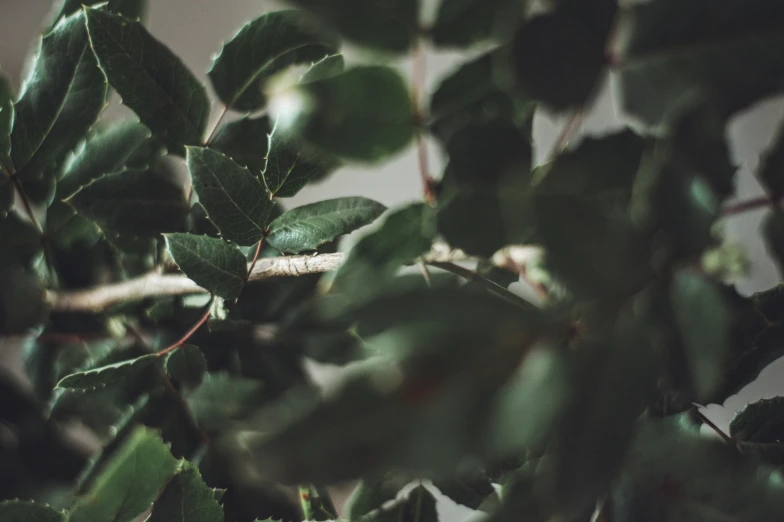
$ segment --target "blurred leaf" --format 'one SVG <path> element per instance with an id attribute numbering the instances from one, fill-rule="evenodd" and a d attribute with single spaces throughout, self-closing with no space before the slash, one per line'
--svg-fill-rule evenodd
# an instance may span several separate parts
<path id="1" fill-rule="evenodd" d="M 685 6 L 677 0 L 663 0 L 657 2 L 637 4 L 630 8 L 627 31 L 618 61 L 617 77 L 620 87 L 620 103 L 625 111 L 651 125 L 658 125 L 673 106 L 694 89 L 701 89 L 713 96 L 722 115 L 727 116 L 744 109 L 761 99 L 779 93 L 784 85 L 775 72 L 781 67 L 776 57 L 784 42 L 784 11 L 780 5 L 763 0 L 744 1 L 730 0 L 697 0 Z M 672 19 L 672 13 L 678 11 L 677 21 Z"/>
<path id="2" fill-rule="evenodd" d="M 199 386 L 186 396 L 186 400 L 194 418 L 208 433 L 218 432 L 226 429 L 231 421 L 241 419 L 262 405 L 263 384 L 257 380 L 234 376 L 224 373 L 207 373 Z"/>
<path id="3" fill-rule="evenodd" d="M 0 171 L 5 170 L 9 172 L 14 170 L 11 160 L 11 134 L 13 126 L 15 111 L 14 105 L 15 95 L 5 75 L 0 72 Z M 0 181 L 0 212 L 7 210 L 11 206 L 4 207 L 2 202 L 4 201 L 3 190 L 3 183 L 9 183 L 7 176 L 4 176 L 5 181 Z"/>
<path id="4" fill-rule="evenodd" d="M 348 499 L 345 508 L 348 518 L 352 522 L 359 520 L 372 511 L 380 508 L 386 502 L 395 498 L 400 491 L 411 481 L 412 477 L 401 471 L 395 470 L 365 477 L 360 480 Z"/>
<path id="5" fill-rule="evenodd" d="M 12 263 L 0 267 L 0 334 L 4 335 L 21 334 L 28 334 L 30 329 L 45 323 L 49 314 L 49 306 L 44 299 L 45 290 L 42 282 L 33 271 L 17 263 Z"/>
<path id="6" fill-rule="evenodd" d="M 247 117 L 233 121 L 222 126 L 209 143 L 209 147 L 221 152 L 239 164 L 249 169 L 255 176 L 259 177 L 266 167 L 267 161 L 268 135 L 273 131 L 268 116 L 262 116 L 257 118 Z"/>
<path id="7" fill-rule="evenodd" d="M 414 109 L 406 84 L 397 72 L 390 68 L 381 66 L 357 66 L 333 77 L 301 85 L 294 91 L 283 92 L 280 96 L 301 97 L 303 106 L 292 123 L 292 131 L 311 144 L 329 153 L 355 160 L 369 162 L 381 160 L 402 150 L 413 138 L 416 126 Z M 385 103 L 378 103 L 382 98 Z"/>
<path id="8" fill-rule="evenodd" d="M 123 168 L 127 161 L 151 136 L 149 130 L 136 120 L 122 120 L 109 127 L 91 134 L 67 159 L 63 167 L 63 174 L 57 185 L 57 196 L 61 199 L 67 199 L 92 181 L 105 175 L 115 173 Z"/>
<path id="9" fill-rule="evenodd" d="M 401 518 L 402 522 L 438 522 L 439 518 L 436 508 L 436 498 L 428 489 L 421 485 L 419 485 L 410 492 L 402 506 L 403 510 L 403 514 Z"/>
<path id="10" fill-rule="evenodd" d="M 762 230 L 768 252 L 771 255 L 777 266 L 780 274 L 784 274 L 784 213 L 779 211 L 775 211 L 770 213 L 763 219 Z"/>
<path id="11" fill-rule="evenodd" d="M 290 136 L 286 136 L 281 133 L 271 133 L 269 137 L 269 143 L 266 166 L 263 173 L 263 179 L 269 191 L 277 197 L 293 197 L 307 184 L 312 180 L 320 180 L 339 166 L 339 162 L 329 156 L 308 150 Z"/>
<path id="12" fill-rule="evenodd" d="M 117 363 L 72 374 L 63 378 L 57 383 L 57 387 L 64 388 L 91 390 L 106 387 L 124 379 L 135 379 L 140 378 L 159 363 L 160 359 L 156 354 L 150 354 L 136 359 Z"/>
<path id="13" fill-rule="evenodd" d="M 729 434 L 739 445 L 744 454 L 757 456 L 770 463 L 779 466 L 784 465 L 784 445 L 782 441 L 784 437 L 784 398 L 780 397 L 769 399 L 762 399 L 757 402 L 746 405 L 743 410 L 737 413 L 730 424 Z"/>
<path id="14" fill-rule="evenodd" d="M 293 0 L 293 4 L 313 12 L 318 17 L 337 28 L 346 39 L 374 50 L 405 53 L 413 43 L 418 29 L 419 1 L 412 0 Z"/>
<path id="15" fill-rule="evenodd" d="M 5 522 L 65 522 L 67 518 L 66 513 L 62 511 L 58 511 L 46 505 L 22 500 L 7 500 L 0 503 L 0 518 Z"/>
<path id="16" fill-rule="evenodd" d="M 226 156 L 211 149 L 198 147 L 187 147 L 187 159 L 188 169 L 200 202 L 206 210 L 211 221 L 215 223 L 224 238 L 243 246 L 255 244 L 263 238 L 274 203 L 259 180 L 251 174 L 247 168 L 242 167 Z"/>
<path id="17" fill-rule="evenodd" d="M 0 168 L 0 218 L 2 218 L 11 208 L 14 202 L 15 196 L 15 189 L 11 177 L 4 171 Z"/>
<path id="18" fill-rule="evenodd" d="M 11 135 L 11 159 L 18 175 L 29 180 L 41 179 L 47 169 L 78 143 L 97 118 L 106 103 L 107 89 L 106 81 L 97 64 L 89 45 L 83 14 L 78 12 L 65 20 L 44 37 L 35 60 L 35 66 L 24 85 L 15 109 L 14 123 Z"/>
<path id="19" fill-rule="evenodd" d="M 519 274 L 513 272 L 504 268 L 498 267 L 494 265 L 489 261 L 485 260 L 480 260 L 477 266 L 476 272 L 482 277 L 495 283 L 504 288 L 508 288 L 512 284 L 518 282 L 520 278 Z"/>
<path id="20" fill-rule="evenodd" d="M 210 292 L 225 299 L 232 299 L 238 297 L 247 279 L 247 266 L 246 261 L 240 250 L 220 239 L 186 234 L 166 234 L 169 250 L 174 260 L 185 274 Z"/>
<path id="21" fill-rule="evenodd" d="M 784 325 L 774 324 L 764 330 L 755 338 L 749 349 L 742 353 L 731 369 L 726 372 L 725 381 L 719 399 L 728 397 L 740 392 L 742 388 L 756 380 L 762 371 L 770 364 L 784 355 L 784 346 L 780 341 L 784 333 Z"/>
<path id="22" fill-rule="evenodd" d="M 108 520 L 119 522 L 131 522 L 151 506 L 165 485 L 169 482 L 177 467 L 177 462 L 172 456 L 168 448 L 153 431 L 140 427 L 135 429 L 129 438 L 112 458 L 88 492 L 77 500 L 69 512 L 69 522 L 88 522 Z"/>
<path id="23" fill-rule="evenodd" d="M 0 251 L 0 268 L 17 262 L 25 266 L 30 266 L 37 254 L 41 252 L 43 245 L 43 239 L 40 232 L 33 227 L 29 222 L 23 220 L 15 214 L 11 213 L 4 218 L 0 218 L 0 235 L 3 247 Z"/>
<path id="24" fill-rule="evenodd" d="M 287 67 L 296 64 L 310 64 L 336 52 L 338 44 L 335 37 L 318 30 L 313 21 L 296 9 L 265 13 L 254 20 L 245 24 L 233 38 L 225 44 L 215 59 L 208 74 L 216 94 L 227 107 L 240 111 L 252 111 L 262 109 L 266 102 L 265 87 L 270 78 Z"/>
<path id="25" fill-rule="evenodd" d="M 444 0 L 440 5 L 436 21 L 431 33 L 432 39 L 437 46 L 446 47 L 465 47 L 490 40 L 504 41 L 510 37 L 517 25 L 522 19 L 524 13 L 522 3 L 518 0 Z"/>
<path id="26" fill-rule="evenodd" d="M 147 0 L 110 0 L 106 1 L 94 0 L 56 0 L 53 7 L 52 12 L 55 15 L 50 17 L 51 21 L 49 31 L 56 25 L 58 21 L 82 9 L 82 5 L 95 6 L 105 2 L 105 8 L 110 11 L 124 16 L 130 19 L 138 19 L 143 21 L 147 12 Z"/>
<path id="27" fill-rule="evenodd" d="M 321 201 L 295 208 L 284 213 L 270 224 L 266 240 L 271 246 L 284 253 L 297 253 L 308 250 L 313 250 L 322 244 L 332 241 L 338 237 L 352 232 L 371 223 L 385 211 L 386 207 L 375 201 L 362 197 L 345 197 Z"/>
<path id="28" fill-rule="evenodd" d="M 128 170 L 121 172 L 102 176 L 80 190 L 66 201 L 82 215 L 94 222 L 106 232 L 114 232 L 123 235 L 146 237 L 166 232 L 177 232 L 184 229 L 188 209 L 185 192 L 181 186 L 175 184 L 158 173 L 150 170 Z"/>
<path id="29" fill-rule="evenodd" d="M 313 63 L 306 73 L 300 78 L 300 83 L 308 83 L 332 77 L 344 72 L 345 68 L 344 58 L 342 54 L 335 54 L 325 57 L 317 62 Z"/>
<path id="30" fill-rule="evenodd" d="M 777 201 L 784 197 L 784 125 L 780 125 L 774 140 L 767 152 L 763 157 L 760 164 L 758 176 L 761 182 L 766 189 L 768 194 L 772 200 Z"/>
<path id="31" fill-rule="evenodd" d="M 166 372 L 173 378 L 189 388 L 195 388 L 199 386 L 202 381 L 207 369 L 207 363 L 200 349 L 196 346 L 188 344 L 184 344 L 167 356 L 166 361 Z"/>
<path id="32" fill-rule="evenodd" d="M 174 521 L 189 522 L 222 522 L 224 518 L 223 511 L 216 498 L 214 491 L 205 484 L 197 468 L 190 463 L 186 462 L 181 464 L 182 468 L 168 483 L 153 504 L 153 508 L 147 520 L 149 522 L 170 522 Z"/>
<path id="33" fill-rule="evenodd" d="M 109 83 L 120 95 L 124 104 L 134 111 L 148 128 L 165 143 L 171 153 L 184 154 L 183 145 L 200 144 L 206 126 L 210 105 L 204 88 L 180 60 L 163 44 L 151 36 L 141 23 L 129 20 L 118 15 L 92 8 L 85 9 L 91 46 Z"/>
<path id="34" fill-rule="evenodd" d="M 490 479 L 482 472 L 478 470 L 474 470 L 469 473 L 459 473 L 453 477 L 433 481 L 433 485 L 443 494 L 458 504 L 468 507 L 474 510 L 479 510 L 489 497 L 494 496 L 497 498 L 496 492 Z"/>

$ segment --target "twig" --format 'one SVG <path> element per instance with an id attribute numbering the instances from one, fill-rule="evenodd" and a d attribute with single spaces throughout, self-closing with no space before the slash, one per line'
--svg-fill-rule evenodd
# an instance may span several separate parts
<path id="1" fill-rule="evenodd" d="M 427 67 L 426 56 L 423 42 L 419 42 L 415 45 L 412 57 L 412 86 L 411 86 L 413 102 L 416 112 L 417 124 L 427 121 L 427 117 L 422 102 L 423 95 L 425 88 Z M 424 132 L 418 128 L 416 135 L 416 139 L 418 162 L 419 169 L 423 190 L 423 194 L 427 203 L 435 203 L 435 181 L 429 173 L 428 156 Z"/>
<path id="2" fill-rule="evenodd" d="M 726 443 L 735 445 L 735 443 L 733 439 L 725 433 L 714 423 L 709 419 L 700 411 L 697 408 L 695 411 L 698 418 L 704 423 L 714 430 Z"/>
<path id="3" fill-rule="evenodd" d="M 258 259 L 263 243 L 264 237 L 258 243 L 255 251 L 254 256 L 250 264 L 250 267 L 248 271 L 248 279 L 250 278 L 250 274 L 252 274 L 254 270 L 257 263 Z M 247 285 L 247 280 L 246 283 Z"/>
<path id="4" fill-rule="evenodd" d="M 471 281 L 481 284 L 494 293 L 508 301 L 516 305 L 520 306 L 529 311 L 534 305 L 503 287 L 485 278 L 473 271 L 451 262 L 429 262 L 431 265 L 453 273 Z"/>
<path id="5" fill-rule="evenodd" d="M 177 349 L 189 340 L 192 335 L 210 318 L 212 311 L 212 298 L 208 304 L 205 312 L 195 325 L 184 334 L 179 340 L 167 347 L 157 353 L 158 357 L 163 356 Z"/>
<path id="6" fill-rule="evenodd" d="M 760 196 L 758 197 L 732 204 L 724 207 L 721 212 L 721 216 L 726 217 L 741 214 L 746 212 L 763 208 L 774 205 L 774 201 L 767 196 Z"/>

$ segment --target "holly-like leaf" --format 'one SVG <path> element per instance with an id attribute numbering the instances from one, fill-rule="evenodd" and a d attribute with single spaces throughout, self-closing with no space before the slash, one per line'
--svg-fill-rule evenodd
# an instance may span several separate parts
<path id="1" fill-rule="evenodd" d="M 107 464 L 88 492 L 79 498 L 69 511 L 69 522 L 95 522 L 100 521 L 131 522 L 152 505 L 165 485 L 170 481 L 178 465 L 169 449 L 153 431 L 143 427 L 138 427 Z"/>
<path id="2" fill-rule="evenodd" d="M 99 178 L 77 192 L 67 201 L 82 215 L 98 224 L 104 231 L 135 236 L 153 236 L 166 232 L 176 232 L 184 229 L 188 209 L 185 192 L 181 186 L 176 185 L 157 172 L 149 170 L 128 170 Z"/>
<path id="3" fill-rule="evenodd" d="M 230 375 L 226 373 L 207 373 L 199 386 L 186 396 L 186 401 L 195 420 L 209 433 L 225 430 L 231 421 L 240 419 L 262 406 L 263 396 L 263 385 L 261 381 Z"/>
<path id="4" fill-rule="evenodd" d="M 120 95 L 124 104 L 134 111 L 155 136 L 162 140 L 172 153 L 182 154 L 184 145 L 200 143 L 206 126 L 210 106 L 205 89 L 180 60 L 163 44 L 151 36 L 140 22 L 130 20 L 122 16 L 94 8 L 85 9 L 91 46 L 106 77 L 111 85 Z"/>
<path id="5" fill-rule="evenodd" d="M 411 481 L 412 477 L 401 471 L 391 471 L 365 477 L 361 479 L 347 501 L 345 509 L 348 515 L 348 519 L 353 522 L 359 520 L 370 512 L 380 508 L 384 503 L 395 498 L 405 485 Z"/>
<path id="6" fill-rule="evenodd" d="M 242 246 L 247 246 L 258 242 L 264 235 L 274 204 L 260 181 L 246 168 L 239 165 L 227 156 L 208 148 L 187 147 L 187 161 L 188 169 L 200 202 L 206 210 L 210 219 L 219 229 L 223 237 Z"/>
<path id="7" fill-rule="evenodd" d="M 269 245 L 284 253 L 297 253 L 308 250 L 314 250 L 319 246 L 371 223 L 387 209 L 384 205 L 364 197 L 345 197 L 327 200 L 295 208 L 283 214 L 271 223 L 266 240 Z"/>
<path id="8" fill-rule="evenodd" d="M 413 43 L 418 30 L 419 0 L 294 0 L 293 4 L 311 11 L 317 16 L 331 24 L 348 40 L 372 49 L 400 53 L 406 52 Z"/>
<path id="9" fill-rule="evenodd" d="M 220 239 L 188 234 L 175 233 L 166 235 L 169 251 L 177 264 L 186 275 L 198 284 L 210 292 L 225 299 L 232 299 L 238 297 L 247 279 L 247 267 L 246 260 L 241 251 L 235 247 Z"/>
<path id="10" fill-rule="evenodd" d="M 151 135 L 149 130 L 136 120 L 123 120 L 107 128 L 93 134 L 67 158 L 63 167 L 63 173 L 57 184 L 57 194 L 59 198 L 66 199 L 94 180 L 104 175 L 115 173 L 123 168 L 126 163 Z"/>
<path id="11" fill-rule="evenodd" d="M 300 79 L 300 83 L 308 83 L 335 76 L 341 73 L 345 70 L 345 62 L 342 54 L 335 54 L 326 57 L 312 65 Z"/>
<path id="12" fill-rule="evenodd" d="M 11 150 L 11 134 L 14 118 L 14 93 L 6 77 L 0 71 L 0 171 L 5 170 L 9 172 L 14 171 L 10 156 Z M 3 177 L 0 172 L 0 213 L 8 209 L 3 206 L 4 199 L 3 192 Z"/>
<path id="13" fill-rule="evenodd" d="M 169 355 L 166 360 L 166 372 L 173 378 L 189 388 L 196 388 L 202 381 L 207 369 L 207 363 L 203 354 L 197 346 L 186 344 L 180 347 Z"/>
<path id="14" fill-rule="evenodd" d="M 510 37 L 523 15 L 522 4 L 516 0 L 444 0 L 440 5 L 435 24 L 432 29 L 431 36 L 436 45 L 444 47 L 464 47 L 488 41 L 504 41 Z"/>
<path id="15" fill-rule="evenodd" d="M 99 0 L 57 0 L 54 5 L 52 11 L 54 14 L 51 18 L 50 30 L 56 25 L 58 21 L 74 13 L 82 8 L 82 5 L 94 6 L 104 3 L 107 10 L 121 15 L 127 18 L 135 20 L 144 20 L 147 10 L 147 0 L 108 0 L 108 2 Z"/>
<path id="16" fill-rule="evenodd" d="M 149 370 L 159 364 L 160 359 L 155 353 L 131 360 L 120 362 L 82 372 L 74 373 L 63 378 L 57 383 L 57 387 L 62 388 L 90 390 L 104 388 L 125 379 L 143 378 Z"/>
<path id="17" fill-rule="evenodd" d="M 658 125 L 676 103 L 696 90 L 703 90 L 713 97 L 720 112 L 726 116 L 743 109 L 763 98 L 780 92 L 784 85 L 776 73 L 779 68 L 777 54 L 784 44 L 784 13 L 778 4 L 759 0 L 748 2 L 725 0 L 718 2 L 699 0 L 685 6 L 677 0 L 665 0 L 635 5 L 629 10 L 627 35 L 623 42 L 617 71 L 622 106 L 625 111 L 651 125 Z M 678 11 L 678 22 L 672 23 L 673 11 Z M 667 25 L 668 31 L 660 30 Z"/>
<path id="18" fill-rule="evenodd" d="M 32 180 L 40 178 L 48 168 L 78 143 L 95 121 L 106 103 L 107 89 L 106 81 L 90 48 L 83 14 L 79 12 L 64 20 L 43 38 L 29 80 L 25 83 L 16 106 L 11 141 L 11 160 L 18 175 Z"/>
<path id="19" fill-rule="evenodd" d="M 338 51 L 336 38 L 319 30 L 303 12 L 295 10 L 285 10 L 266 13 L 243 26 L 240 30 L 223 48 L 216 58 L 208 74 L 214 90 L 227 107 L 240 111 L 253 111 L 263 108 L 266 102 L 265 87 L 270 78 L 288 66 L 295 64 L 310 64 Z"/>
<path id="20" fill-rule="evenodd" d="M 214 491 L 205 484 L 197 468 L 186 461 L 182 468 L 169 482 L 154 503 L 152 511 L 146 521 L 151 522 L 170 522 L 174 521 L 189 522 L 222 522 L 224 518 L 223 510 L 219 504 Z"/>
<path id="21" fill-rule="evenodd" d="M 48 506 L 30 501 L 16 500 L 7 500 L 0 503 L 0 518 L 5 522 L 66 522 L 66 513 L 62 511 L 58 511 Z"/>
<path id="22" fill-rule="evenodd" d="M 307 184 L 313 180 L 320 180 L 339 166 L 339 161 L 326 155 L 309 150 L 291 136 L 287 136 L 282 133 L 270 133 L 266 165 L 263 175 L 264 181 L 269 191 L 276 197 L 293 197 Z"/>
<path id="23" fill-rule="evenodd" d="M 248 168 L 255 176 L 260 177 L 265 168 L 267 162 L 268 136 L 273 130 L 268 117 L 263 116 L 257 118 L 247 117 L 228 123 L 219 130 L 209 144 L 210 147 L 221 152 L 234 160 L 238 164 Z"/>
<path id="24" fill-rule="evenodd" d="M 398 73 L 390 68 L 381 66 L 357 66 L 333 77 L 301 85 L 279 94 L 281 98 L 272 102 L 281 119 L 292 119 L 290 128 L 281 129 L 299 135 L 307 142 L 329 153 L 360 161 L 379 161 L 402 150 L 412 139 L 416 128 L 414 107 L 406 85 Z M 289 104 L 281 101 L 291 96 L 301 102 L 300 110 L 293 119 L 286 112 Z M 385 103 L 378 103 L 381 98 Z"/>

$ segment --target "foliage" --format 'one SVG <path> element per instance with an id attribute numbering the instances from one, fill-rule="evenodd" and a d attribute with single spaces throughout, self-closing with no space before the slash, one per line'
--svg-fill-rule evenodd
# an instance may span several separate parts
<path id="1" fill-rule="evenodd" d="M 146 0 L 58 1 L 53 6 L 26 79 L 19 87 L 0 79 L 0 345 L 19 343 L 30 387 L 0 375 L 0 520 L 125 521 L 249 522 L 259 520 L 438 521 L 435 491 L 488 516 L 491 521 L 771 521 L 784 514 L 784 398 L 749 403 L 718 441 L 701 435 L 697 403 L 724 402 L 784 353 L 784 286 L 744 297 L 723 280 L 717 223 L 742 208 L 769 207 L 761 231 L 778 266 L 784 268 L 783 131 L 777 133 L 758 170 L 769 196 L 725 210 L 736 172 L 724 135 L 731 116 L 784 89 L 778 52 L 784 44 L 784 6 L 768 0 L 655 0 L 640 3 L 611 0 L 443 0 L 425 25 L 418 0 L 292 0 L 288 10 L 265 13 L 241 27 L 216 53 L 206 86 L 145 26 Z M 421 169 L 423 199 L 394 208 L 354 194 L 298 206 L 290 200 L 347 163 L 376 166 L 414 145 L 424 154 L 432 137 L 448 160 L 440 177 Z M 618 105 L 635 126 L 570 143 L 571 132 L 609 74 L 617 86 Z M 535 164 L 531 122 L 537 110 L 568 114 L 567 130 L 545 162 Z M 463 61 L 427 92 L 420 65 L 429 47 L 464 53 Z M 322 390 L 310 376 L 308 359 L 342 367 L 339 377 Z M 110 123 L 100 116 L 113 91 L 137 117 Z M 330 486 L 357 481 L 346 507 L 333 505 Z M 78 422 L 101 448 L 91 454 L 67 432 Z M 388 60 L 408 53 L 419 71 L 408 81 Z M 539 294 L 534 304 L 508 288 L 521 278 Z M 343 42 L 363 48 L 365 64 L 345 63 Z M 359 230 L 359 238 L 345 255 L 339 248 L 341 238 Z"/>

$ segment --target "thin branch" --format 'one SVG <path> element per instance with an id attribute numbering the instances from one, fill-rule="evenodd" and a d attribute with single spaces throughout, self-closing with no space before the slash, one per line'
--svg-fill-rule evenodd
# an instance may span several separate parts
<path id="1" fill-rule="evenodd" d="M 262 238 L 258 243 L 255 251 L 254 256 L 250 264 L 250 267 L 248 271 L 248 276 L 250 279 L 250 274 L 252 274 L 254 270 L 257 263 L 258 259 L 263 243 L 264 238 Z"/>
<path id="2" fill-rule="evenodd" d="M 416 112 L 417 123 L 420 125 L 427 120 L 427 116 L 422 101 L 425 89 L 427 68 L 426 55 L 424 44 L 420 41 L 415 45 L 412 57 L 412 83 L 411 87 L 413 102 Z M 435 203 L 435 181 L 429 173 L 429 166 L 427 148 L 425 138 L 425 134 L 422 129 L 417 129 L 416 138 L 418 164 L 423 190 L 424 197 L 427 203 Z"/>
<path id="3" fill-rule="evenodd" d="M 428 264 L 453 273 L 470 281 L 476 282 L 484 286 L 489 290 L 508 301 L 516 305 L 521 306 L 526 309 L 531 309 L 534 305 L 503 287 L 485 278 L 473 271 L 451 262 L 434 262 L 430 261 Z"/>
<path id="4" fill-rule="evenodd" d="M 725 443 L 734 445 L 735 441 L 702 413 L 702 412 L 697 409 L 695 411 L 698 418 L 712 429 L 723 439 Z"/>
<path id="5" fill-rule="evenodd" d="M 211 317 L 213 300 L 211 299 L 206 308 L 206 311 L 193 327 L 186 332 L 179 340 L 167 347 L 157 353 L 158 357 L 165 355 L 177 349 L 189 340 L 202 325 Z"/>
<path id="6" fill-rule="evenodd" d="M 721 216 L 724 217 L 732 216 L 759 209 L 769 207 L 774 205 L 774 201 L 767 196 L 758 196 L 760 197 L 753 198 L 729 205 L 724 207 L 721 212 Z"/>

